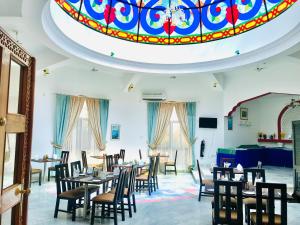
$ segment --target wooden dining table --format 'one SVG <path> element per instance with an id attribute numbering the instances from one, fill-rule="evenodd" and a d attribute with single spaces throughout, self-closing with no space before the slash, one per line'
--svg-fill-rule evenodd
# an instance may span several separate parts
<path id="1" fill-rule="evenodd" d="M 95 177 L 91 175 L 87 175 L 81 176 L 74 178 L 75 177 L 65 178 L 61 180 L 72 183 L 79 183 L 83 186 L 84 190 L 84 200 L 83 211 L 84 215 L 83 217 L 87 218 L 88 209 L 88 205 L 89 193 L 88 189 L 89 185 L 102 185 L 102 189 L 104 194 L 106 191 L 108 182 L 116 180 L 118 177 L 119 176 L 111 172 L 107 172 L 107 174 L 105 178 Z"/>
<path id="2" fill-rule="evenodd" d="M 42 179 L 44 183 L 45 180 L 47 167 L 47 163 L 52 162 L 50 163 L 57 162 L 62 162 L 62 159 L 46 158 L 42 158 L 40 159 L 31 159 L 32 162 L 39 163 L 43 163 L 44 165 L 43 174 L 43 178 Z"/>

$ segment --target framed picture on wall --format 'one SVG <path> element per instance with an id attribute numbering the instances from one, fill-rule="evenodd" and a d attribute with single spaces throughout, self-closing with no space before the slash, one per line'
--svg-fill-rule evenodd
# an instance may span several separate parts
<path id="1" fill-rule="evenodd" d="M 111 138 L 112 140 L 116 140 L 120 139 L 120 125 L 118 124 L 112 124 L 111 127 Z"/>
<path id="2" fill-rule="evenodd" d="M 243 120 L 248 120 L 248 108 L 240 108 L 240 119 Z"/>

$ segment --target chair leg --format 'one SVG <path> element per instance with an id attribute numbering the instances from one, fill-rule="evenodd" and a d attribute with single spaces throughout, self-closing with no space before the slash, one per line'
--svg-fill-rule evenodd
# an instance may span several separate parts
<path id="1" fill-rule="evenodd" d="M 174 166 L 175 168 L 175 173 L 177 177 L 177 172 L 176 165 Z"/>
<path id="2" fill-rule="evenodd" d="M 40 171 L 39 176 L 39 186 L 41 186 L 42 177 L 42 173 Z"/>
<path id="3" fill-rule="evenodd" d="M 91 221 L 91 225 L 94 225 L 95 213 L 95 204 L 93 201 L 92 208 Z"/>
<path id="4" fill-rule="evenodd" d="M 114 215 L 114 225 L 117 225 L 117 204 L 114 204 L 113 210 L 114 212 L 113 211 Z"/>
<path id="5" fill-rule="evenodd" d="M 167 167 L 165 164 L 165 176 L 167 171 L 166 169 Z"/>
<path id="6" fill-rule="evenodd" d="M 71 203 L 72 207 L 71 205 L 72 211 L 72 221 L 75 221 L 76 219 L 76 200 L 73 200 Z"/>
<path id="7" fill-rule="evenodd" d="M 198 200 L 200 203 L 201 199 L 202 191 L 202 186 L 200 185 L 199 193 Z"/>
<path id="8" fill-rule="evenodd" d="M 128 206 L 129 216 L 131 219 L 132 215 L 131 201 L 129 194 L 127 198 Z"/>
<path id="9" fill-rule="evenodd" d="M 48 168 L 48 183 L 50 180 L 50 172 L 51 172 Z M 44 172 L 45 172 L 45 171 L 44 170 Z"/>
<path id="10" fill-rule="evenodd" d="M 124 197 L 121 202 L 121 211 L 122 221 L 125 221 L 125 215 L 124 202 Z"/>
<path id="11" fill-rule="evenodd" d="M 56 200 L 55 210 L 54 214 L 54 218 L 57 218 L 59 206 L 60 200 L 58 197 Z"/>
<path id="12" fill-rule="evenodd" d="M 103 220 L 104 219 L 105 209 L 105 204 L 102 204 L 101 207 L 101 219 Z"/>
<path id="13" fill-rule="evenodd" d="M 250 208 L 245 205 L 245 213 L 246 223 L 249 225 L 250 223 Z"/>
<path id="14" fill-rule="evenodd" d="M 136 203 L 135 198 L 135 194 L 132 195 L 133 207 L 135 214 L 137 210 L 136 209 Z"/>
<path id="15" fill-rule="evenodd" d="M 158 177 L 157 176 L 155 177 L 156 181 L 156 185 L 157 189 L 159 189 L 158 182 Z"/>
<path id="16" fill-rule="evenodd" d="M 156 186 L 155 177 L 154 177 L 150 180 L 152 180 L 152 183 L 154 191 L 156 192 Z"/>

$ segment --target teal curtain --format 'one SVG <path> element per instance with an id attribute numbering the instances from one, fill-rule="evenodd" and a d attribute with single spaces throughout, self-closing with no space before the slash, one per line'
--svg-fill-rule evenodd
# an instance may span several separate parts
<path id="1" fill-rule="evenodd" d="M 108 118 L 109 104 L 109 100 L 100 99 L 99 101 L 100 109 L 100 124 L 102 137 L 102 141 L 105 145 L 106 141 L 107 130 Z"/>
<path id="2" fill-rule="evenodd" d="M 57 94 L 56 97 L 56 108 L 55 119 L 54 136 L 53 140 L 54 148 L 54 154 L 59 154 L 61 149 L 56 146 L 61 146 L 63 145 L 66 134 L 68 123 L 69 118 L 70 102 L 71 97 L 66 95 Z"/>
<path id="3" fill-rule="evenodd" d="M 153 141 L 155 133 L 155 131 L 157 120 L 159 107 L 160 103 L 158 102 L 150 102 L 147 104 L 147 108 L 148 124 L 148 145 L 150 145 Z"/>
<path id="4" fill-rule="evenodd" d="M 196 120 L 196 102 L 190 102 L 186 103 L 187 116 L 188 120 L 189 138 L 191 143 L 193 143 L 192 146 L 192 166 L 194 169 L 195 165 L 195 142 L 196 138 L 195 138 Z"/>

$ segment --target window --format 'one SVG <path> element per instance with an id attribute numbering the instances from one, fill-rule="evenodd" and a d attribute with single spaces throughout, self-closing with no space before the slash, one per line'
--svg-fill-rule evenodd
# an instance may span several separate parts
<path id="1" fill-rule="evenodd" d="M 83 107 L 78 120 L 72 132 L 72 141 L 70 149 L 71 149 L 70 154 L 70 161 L 80 160 L 81 158 L 81 151 L 86 151 L 88 156 L 91 155 L 98 155 L 99 153 L 95 143 L 93 133 L 88 121 L 88 112 L 86 103 L 84 103 Z"/>
<path id="2" fill-rule="evenodd" d="M 189 165 L 188 166 L 188 161 L 189 161 L 188 157 L 190 157 L 187 153 L 189 148 L 190 148 L 184 137 L 183 132 L 180 126 L 175 109 L 174 107 L 172 113 L 170 120 L 170 122 L 164 137 L 161 143 L 158 147 L 158 150 L 163 153 L 168 153 L 169 155 L 169 160 L 174 160 L 175 156 L 176 150 L 178 150 L 177 161 L 177 169 L 180 170 L 187 170 Z"/>

